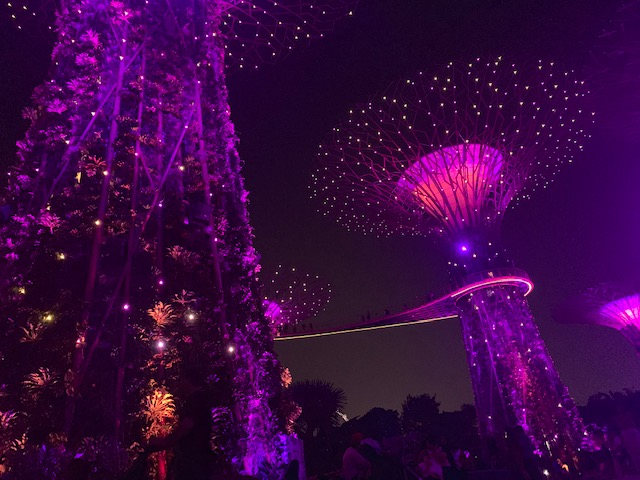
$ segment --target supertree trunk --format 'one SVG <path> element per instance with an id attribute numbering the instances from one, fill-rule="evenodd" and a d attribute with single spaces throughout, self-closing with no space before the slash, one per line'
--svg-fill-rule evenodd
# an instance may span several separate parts
<path id="1" fill-rule="evenodd" d="M 498 436 L 511 426 L 520 425 L 528 431 L 540 450 L 549 450 L 555 458 L 563 458 L 565 463 L 571 464 L 574 460 L 570 455 L 575 452 L 575 446 L 580 444 L 582 429 L 576 406 L 562 383 L 538 331 L 526 300 L 518 286 L 503 285 L 484 288 L 458 300 L 461 321 L 473 385 L 482 435 Z"/>
<path id="2" fill-rule="evenodd" d="M 233 452 L 255 474 L 263 461 L 277 462 L 271 443 L 276 429 L 267 404 L 279 382 L 279 365 L 272 351 L 269 326 L 261 310 L 255 275 L 259 268 L 246 206 L 246 199 L 225 82 L 224 64 L 225 46 L 220 31 L 223 2 L 101 2 L 80 0 L 65 2 L 65 10 L 58 15 L 59 40 L 54 48 L 52 79 L 37 89 L 29 115 L 33 123 L 19 149 L 22 163 L 14 170 L 8 197 L 16 215 L 2 229 L 2 261 L 7 273 L 2 283 L 3 311 L 18 319 L 5 336 L 9 342 L 42 341 L 41 355 L 31 362 L 43 361 L 53 389 L 66 387 L 55 396 L 66 400 L 49 429 L 62 430 L 69 436 L 83 435 L 77 415 L 93 408 L 86 396 L 96 394 L 86 379 L 112 369 L 116 373 L 101 385 L 110 399 L 108 413 L 113 415 L 110 433 L 118 440 L 124 439 L 124 418 L 139 409 L 141 395 L 150 382 L 165 383 L 178 376 L 181 361 L 197 361 L 207 369 L 207 376 L 230 390 L 236 445 L 248 445 Z M 10 373 L 6 368 L 2 379 L 15 385 L 15 400 L 22 394 L 21 377 L 30 366 L 26 361 Z M 196 310 L 199 324 L 186 320 Z M 104 359 L 105 344 L 113 354 Z M 225 375 L 215 370 L 224 363 Z M 47 327 L 52 333 L 42 338 Z"/>

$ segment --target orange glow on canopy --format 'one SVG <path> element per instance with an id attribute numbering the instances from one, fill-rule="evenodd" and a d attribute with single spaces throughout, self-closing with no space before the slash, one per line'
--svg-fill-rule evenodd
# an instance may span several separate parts
<path id="1" fill-rule="evenodd" d="M 440 149 L 421 157 L 407 168 L 398 182 L 398 186 L 401 192 L 409 193 L 413 201 L 417 201 L 427 213 L 443 222 L 448 229 L 454 230 L 485 221 L 481 217 L 489 211 L 493 214 L 500 213 L 486 206 L 491 201 L 490 194 L 499 182 L 503 164 L 503 154 L 496 149 L 482 144 L 460 144 Z"/>

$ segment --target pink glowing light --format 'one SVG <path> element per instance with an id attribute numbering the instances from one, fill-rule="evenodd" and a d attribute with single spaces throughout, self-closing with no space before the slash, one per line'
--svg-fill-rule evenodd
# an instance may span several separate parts
<path id="1" fill-rule="evenodd" d="M 601 306 L 598 312 L 600 316 L 600 321 L 608 326 L 612 328 L 620 329 L 631 326 L 636 328 L 640 327 L 640 294 L 634 294 L 615 299 L 608 302 Z"/>
<path id="2" fill-rule="evenodd" d="M 582 297 L 588 305 L 588 312 L 579 321 L 611 328 L 620 332 L 635 349 L 640 356 L 640 293 L 631 294 L 622 292 L 620 288 L 612 285 L 601 285 L 588 290 Z"/>
<path id="3" fill-rule="evenodd" d="M 436 218 L 441 218 L 454 229 L 473 225 L 478 219 L 477 212 L 483 209 L 495 186 L 499 184 L 503 162 L 503 154 L 497 149 L 481 144 L 459 144 L 440 149 L 423 156 L 408 167 L 398 182 L 399 191 L 409 194 L 415 203 L 427 213 Z M 462 247 L 462 251 L 467 251 L 467 247 Z"/>
<path id="4" fill-rule="evenodd" d="M 263 307 L 265 312 L 265 316 L 273 323 L 277 324 L 280 323 L 282 314 L 282 309 L 279 304 L 275 301 L 265 299 L 263 302 Z"/>
<path id="5" fill-rule="evenodd" d="M 485 279 L 472 283 L 461 288 L 450 294 L 450 298 L 457 299 L 465 295 L 481 290 L 495 286 L 502 285 L 510 285 L 524 287 L 524 296 L 528 295 L 533 291 L 534 285 L 530 279 L 519 276 L 505 276 L 503 277 Z"/>

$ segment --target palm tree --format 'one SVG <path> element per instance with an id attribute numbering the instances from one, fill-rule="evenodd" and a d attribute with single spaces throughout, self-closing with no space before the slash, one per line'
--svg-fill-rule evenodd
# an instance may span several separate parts
<path id="1" fill-rule="evenodd" d="M 292 398 L 301 408 L 301 413 L 294 426 L 294 430 L 304 442 L 306 468 L 308 474 L 316 474 L 330 471 L 338 467 L 335 463 L 336 456 L 332 449 L 335 443 L 332 439 L 332 431 L 338 426 L 341 419 L 338 412 L 346 406 L 346 395 L 342 389 L 335 387 L 332 383 L 319 380 L 306 380 L 294 383 L 291 387 Z"/>
<path id="2" fill-rule="evenodd" d="M 332 383 L 320 380 L 305 380 L 292 384 L 292 399 L 303 409 L 296 423 L 296 431 L 304 440 L 314 437 L 325 437 L 332 427 L 338 426 L 340 419 L 338 412 L 346 406 L 346 395 L 342 389 L 335 387 Z"/>

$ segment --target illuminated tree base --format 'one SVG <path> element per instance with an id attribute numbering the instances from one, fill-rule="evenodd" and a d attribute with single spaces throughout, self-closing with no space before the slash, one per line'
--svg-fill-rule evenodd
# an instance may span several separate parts
<path id="1" fill-rule="evenodd" d="M 534 441 L 540 450 L 545 451 L 569 464 L 580 442 L 582 427 L 575 405 L 566 388 L 561 381 L 537 328 L 523 293 L 515 286 L 502 285 L 486 288 L 463 297 L 458 302 L 463 334 L 475 397 L 480 432 L 482 436 L 502 437 L 508 428 L 521 425 Z"/>

